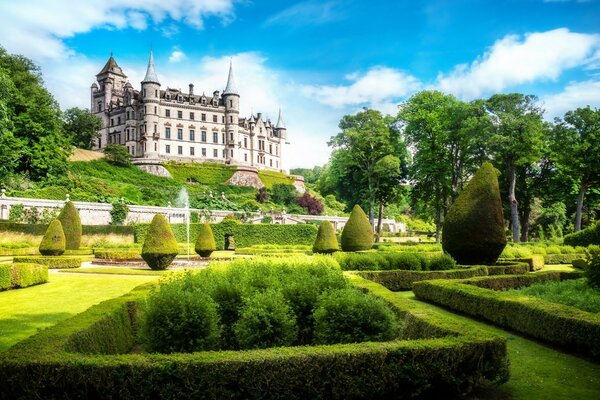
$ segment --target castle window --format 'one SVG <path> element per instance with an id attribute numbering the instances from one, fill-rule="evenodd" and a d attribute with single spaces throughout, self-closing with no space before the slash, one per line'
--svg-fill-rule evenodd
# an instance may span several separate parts
<path id="1" fill-rule="evenodd" d="M 278 155 L 278 148 L 277 144 L 275 148 L 276 150 L 276 155 Z"/>
<path id="2" fill-rule="evenodd" d="M 247 154 L 244 154 L 244 161 L 247 162 Z"/>
<path id="3" fill-rule="evenodd" d="M 146 97 L 146 89 L 143 89 L 143 97 Z"/>
<path id="4" fill-rule="evenodd" d="M 157 126 L 155 123 L 154 128 L 154 134 L 156 134 L 158 130 L 157 131 Z"/>
<path id="5" fill-rule="evenodd" d="M 247 137 L 244 137 L 244 148 L 247 148 Z"/>
<path id="6" fill-rule="evenodd" d="M 129 141 L 130 139 L 130 134 L 129 129 L 126 129 L 126 140 Z"/>
<path id="7" fill-rule="evenodd" d="M 111 118 L 110 123 L 111 126 L 114 126 L 114 120 L 115 119 Z"/>
<path id="8" fill-rule="evenodd" d="M 157 108 L 155 105 L 154 110 L 154 114 L 157 114 Z"/>
<path id="9" fill-rule="evenodd" d="M 193 156 L 195 155 L 195 151 L 194 147 L 190 147 L 190 155 Z"/>
<path id="10" fill-rule="evenodd" d="M 272 148 L 272 144 L 270 144 L 269 147 L 269 153 L 272 154 L 273 153 Z"/>
<path id="11" fill-rule="evenodd" d="M 233 107 L 233 102 L 230 98 L 229 103 L 229 107 Z"/>
<path id="12" fill-rule="evenodd" d="M 170 117 L 170 111 L 171 110 L 167 109 L 165 111 L 165 117 Z"/>
<path id="13" fill-rule="evenodd" d="M 131 116 L 132 119 L 135 119 L 135 113 L 136 112 L 132 111 Z"/>
<path id="14" fill-rule="evenodd" d="M 272 167 L 273 166 L 272 159 L 270 159 L 270 167 Z"/>
<path id="15" fill-rule="evenodd" d="M 155 97 L 158 97 L 158 90 L 155 90 Z"/>
<path id="16" fill-rule="evenodd" d="M 166 145 L 165 148 L 165 152 L 168 154 L 170 154 L 170 145 Z"/>
<path id="17" fill-rule="evenodd" d="M 202 142 L 206 142 L 206 131 L 202 131 L 201 134 L 201 140 Z"/>
<path id="18" fill-rule="evenodd" d="M 214 132 L 213 133 L 213 143 L 218 143 L 218 133 Z"/>
<path id="19" fill-rule="evenodd" d="M 206 115 L 207 114 L 203 113 L 201 115 L 201 121 L 206 121 Z"/>
<path id="20" fill-rule="evenodd" d="M 144 114 L 147 114 L 147 108 L 148 107 L 144 106 Z"/>
<path id="21" fill-rule="evenodd" d="M 194 112 L 190 112 L 189 117 L 190 120 L 194 120 L 195 118 Z"/>
<path id="22" fill-rule="evenodd" d="M 202 156 L 204 156 L 205 158 L 206 154 L 206 148 L 202 148 L 201 152 Z"/>
<path id="23" fill-rule="evenodd" d="M 183 113 L 182 111 L 178 111 L 177 114 L 177 116 L 179 119 L 183 118 Z"/>
<path id="24" fill-rule="evenodd" d="M 117 125 L 120 125 L 121 123 L 121 119 L 120 115 L 117 119 Z"/>
<path id="25" fill-rule="evenodd" d="M 226 136 L 224 132 L 222 135 L 222 143 L 225 144 L 226 138 Z"/>
<path id="26" fill-rule="evenodd" d="M 178 129 L 177 132 L 177 139 L 179 140 L 183 140 L 183 134 L 182 129 Z"/>
<path id="27" fill-rule="evenodd" d="M 213 122 L 216 123 L 218 122 L 218 117 L 217 115 L 213 115 Z"/>
<path id="28" fill-rule="evenodd" d="M 277 160 L 276 163 L 276 168 L 279 168 L 279 164 Z"/>
<path id="29" fill-rule="evenodd" d="M 230 155 L 233 159 L 233 150 L 230 150 Z"/>
<path id="30" fill-rule="evenodd" d="M 155 141 L 154 146 L 154 150 L 156 153 L 157 149 L 157 144 Z"/>
<path id="31" fill-rule="evenodd" d="M 189 133 L 189 137 L 190 141 L 195 141 L 195 132 L 194 130 L 190 130 Z"/>
<path id="32" fill-rule="evenodd" d="M 224 117 L 223 115 L 221 120 L 224 125 L 225 122 L 225 115 Z"/>
<path id="33" fill-rule="evenodd" d="M 230 116 L 230 123 L 233 123 L 233 116 Z"/>
<path id="34" fill-rule="evenodd" d="M 218 151 L 217 149 L 213 149 L 213 157 L 216 158 L 218 157 Z"/>
<path id="35" fill-rule="evenodd" d="M 97 111 L 100 112 L 102 111 L 102 102 L 98 102 L 97 107 Z"/>
<path id="36" fill-rule="evenodd" d="M 165 130 L 165 137 L 166 139 L 170 139 L 171 137 L 171 131 L 169 127 L 166 127 Z"/>
<path id="37" fill-rule="evenodd" d="M 233 141 L 234 139 L 234 133 L 232 132 L 230 132 L 230 140 Z"/>
<path id="38" fill-rule="evenodd" d="M 130 113 L 128 110 L 126 113 L 126 120 L 130 119 Z"/>
<path id="39" fill-rule="evenodd" d="M 224 158 L 226 158 L 226 149 L 223 149 L 222 156 Z"/>
<path id="40" fill-rule="evenodd" d="M 182 155 L 183 154 L 183 150 L 182 146 L 178 146 L 178 155 Z"/>

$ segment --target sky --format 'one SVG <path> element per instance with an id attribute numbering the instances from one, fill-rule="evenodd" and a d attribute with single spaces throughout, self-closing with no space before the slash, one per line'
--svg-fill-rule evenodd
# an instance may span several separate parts
<path id="1" fill-rule="evenodd" d="M 134 86 L 139 89 L 152 48 L 159 78 L 163 87 L 187 89 L 189 83 L 194 83 L 196 93 L 224 90 L 231 60 L 240 97 L 241 116 L 261 112 L 275 121 L 280 108 L 288 129 L 290 145 L 288 167 L 309 167 L 326 164 L 330 153 L 327 141 L 338 132 L 338 122 L 343 115 L 355 113 L 366 107 L 395 115 L 398 105 L 420 90 L 433 89 L 444 91 L 466 101 L 499 93 L 517 92 L 537 95 L 548 120 L 581 106 L 600 107 L 600 0 L 405 0 L 310 0 L 304 1 L 226 0 L 1 0 L 0 5 L 0 45 L 9 52 L 26 56 L 41 67 L 45 83 L 63 109 L 71 107 L 89 107 L 90 86 L 112 52 L 116 60 Z"/>

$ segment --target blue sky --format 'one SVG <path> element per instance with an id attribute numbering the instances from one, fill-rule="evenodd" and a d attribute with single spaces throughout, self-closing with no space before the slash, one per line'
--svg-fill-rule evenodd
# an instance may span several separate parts
<path id="1" fill-rule="evenodd" d="M 46 83 L 63 108 L 74 106 L 89 107 L 89 87 L 111 52 L 136 87 L 143 76 L 150 46 L 154 49 L 158 73 L 163 87 L 187 88 L 189 82 L 195 83 L 196 92 L 222 90 L 225 84 L 228 62 L 232 59 L 241 97 L 242 113 L 262 112 L 274 119 L 280 106 L 287 123 L 291 146 L 289 167 L 321 165 L 328 159 L 327 140 L 337 132 L 337 123 L 341 116 L 369 106 L 393 114 L 398 104 L 417 91 L 432 88 L 439 89 L 466 100 L 515 91 L 538 95 L 549 119 L 577 106 L 600 107 L 600 1 L 553 0 L 469 1 L 465 0 L 407 1 L 310 0 L 306 1 L 194 0 L 69 0 L 8 0 L 0 3 L 0 44 L 10 52 L 23 54 L 41 65 Z"/>

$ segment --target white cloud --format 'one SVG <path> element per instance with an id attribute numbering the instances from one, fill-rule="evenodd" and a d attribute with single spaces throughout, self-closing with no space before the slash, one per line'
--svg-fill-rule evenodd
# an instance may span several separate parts
<path id="1" fill-rule="evenodd" d="M 398 70 L 381 66 L 377 66 L 372 68 L 364 74 L 354 73 L 344 77 L 352 83 L 348 85 L 333 86 L 325 85 L 316 86 L 312 85 L 303 85 L 300 89 L 302 94 L 323 104 L 338 108 L 350 106 L 367 105 L 374 108 L 383 109 L 383 111 L 395 110 L 395 101 L 421 88 L 421 82 L 415 77 Z"/>
<path id="2" fill-rule="evenodd" d="M 177 63 L 187 58 L 186 54 L 180 50 L 176 49 L 175 50 L 174 49 L 169 57 L 169 62 L 172 63 Z"/>
<path id="3" fill-rule="evenodd" d="M 295 26 L 318 25 L 337 20 L 342 19 L 344 16 L 342 5 L 339 1 L 332 1 L 320 2 L 313 0 L 307 0 L 293 5 L 272 16 L 265 21 L 264 26 L 284 24 L 287 26 Z"/>
<path id="4" fill-rule="evenodd" d="M 499 40 L 481 57 L 469 65 L 463 64 L 458 66 L 448 74 L 442 74 L 438 76 L 437 87 L 444 91 L 452 93 L 462 98 L 472 98 L 495 92 L 500 92 L 509 87 L 541 80 L 556 80 L 565 70 L 585 64 L 596 48 L 600 47 L 600 35 L 575 33 L 565 28 L 548 31 L 528 34 L 523 38 L 516 35 L 510 35 Z"/>
<path id="5" fill-rule="evenodd" d="M 580 82 L 571 82 L 561 92 L 545 96 L 540 99 L 546 112 L 545 117 L 551 121 L 554 117 L 562 117 L 568 111 L 581 107 L 591 106 L 593 108 L 600 108 L 600 81 L 589 80 Z"/>

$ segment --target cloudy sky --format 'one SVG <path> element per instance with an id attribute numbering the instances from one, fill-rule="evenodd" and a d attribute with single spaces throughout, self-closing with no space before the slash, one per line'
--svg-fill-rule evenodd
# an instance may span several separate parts
<path id="1" fill-rule="evenodd" d="M 239 0 L 1 0 L 0 5 L 0 45 L 12 53 L 24 54 L 41 66 L 46 84 L 64 109 L 72 106 L 89 107 L 89 86 L 112 52 L 134 86 L 138 87 L 145 71 L 149 50 L 153 48 L 158 73 L 162 86 L 186 89 L 189 83 L 195 83 L 195 92 L 224 90 L 229 60 L 233 61 L 243 114 L 261 112 L 274 120 L 281 106 L 292 145 L 290 167 L 309 167 L 326 162 L 330 153 L 326 141 L 336 133 L 340 117 L 368 106 L 395 114 L 397 105 L 421 89 L 436 88 L 466 100 L 488 96 L 494 93 L 520 92 L 539 96 L 548 120 L 578 106 L 600 107 L 600 5 L 598 0 L 439 0 L 435 1 L 395 0 L 363 1 L 355 0 L 295 1 Z"/>

